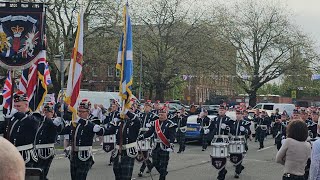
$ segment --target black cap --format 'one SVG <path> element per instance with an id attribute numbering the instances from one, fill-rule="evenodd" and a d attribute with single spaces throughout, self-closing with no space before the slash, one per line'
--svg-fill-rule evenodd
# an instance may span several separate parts
<path id="1" fill-rule="evenodd" d="M 226 111 L 227 107 L 222 104 L 219 106 L 219 109 L 225 109 Z"/>
<path id="2" fill-rule="evenodd" d="M 19 102 L 24 101 L 28 102 L 28 100 L 27 96 L 24 92 L 20 91 L 19 91 L 15 93 L 13 99 L 14 97 L 14 102 Z"/>

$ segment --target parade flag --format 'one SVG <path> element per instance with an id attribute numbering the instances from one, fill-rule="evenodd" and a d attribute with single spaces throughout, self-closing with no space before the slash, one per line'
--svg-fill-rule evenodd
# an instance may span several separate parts
<path id="1" fill-rule="evenodd" d="M 120 95 L 123 107 L 122 110 L 123 112 L 131 107 L 131 103 L 132 93 L 131 88 L 133 81 L 133 59 L 132 38 L 132 31 L 131 22 L 128 10 L 128 5 L 127 3 L 124 7 L 123 14 L 123 19 L 124 25 L 119 47 L 118 56 L 116 67 L 119 70 L 120 74 L 119 97 Z"/>
<path id="2" fill-rule="evenodd" d="M 70 64 L 68 78 L 66 94 L 65 102 L 68 104 L 70 109 L 73 113 L 73 120 L 75 119 L 76 111 L 75 105 L 77 101 L 77 99 L 79 95 L 82 72 L 83 44 L 83 13 L 81 10 L 78 16 L 78 18 L 77 33 L 71 58 L 71 62 Z"/>
<path id="3" fill-rule="evenodd" d="M 11 105 L 11 97 L 12 85 L 11 74 L 9 70 L 8 73 L 6 80 L 5 81 L 5 82 L 2 95 L 3 95 L 3 106 L 5 109 L 9 109 Z"/>
<path id="4" fill-rule="evenodd" d="M 47 95 L 47 87 L 48 83 L 46 83 L 45 76 L 50 76 L 50 72 L 46 69 L 46 52 L 47 51 L 43 50 L 37 55 L 35 63 L 33 63 L 31 67 L 24 69 L 21 75 L 19 86 L 19 90 L 27 94 L 27 95 L 29 102 L 29 107 L 31 111 L 38 111 L 43 103 L 46 95 Z M 47 75 L 44 74 L 47 73 Z"/>

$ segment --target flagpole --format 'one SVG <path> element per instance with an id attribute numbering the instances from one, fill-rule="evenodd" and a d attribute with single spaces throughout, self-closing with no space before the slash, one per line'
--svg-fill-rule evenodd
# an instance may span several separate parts
<path id="1" fill-rule="evenodd" d="M 9 110 L 10 108 L 10 113 L 11 113 L 13 106 L 13 101 L 14 87 L 14 70 L 10 70 L 10 73 L 9 71 L 11 78 L 11 85 L 12 83 L 11 88 L 11 102 L 10 107 Z M 7 109 L 7 113 L 8 115 L 8 111 Z"/>

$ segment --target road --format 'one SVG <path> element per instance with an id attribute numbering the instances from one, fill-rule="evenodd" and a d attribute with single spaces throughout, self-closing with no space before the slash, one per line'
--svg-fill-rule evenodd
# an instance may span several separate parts
<path id="1" fill-rule="evenodd" d="M 211 147 L 209 146 L 207 150 L 203 152 L 201 150 L 201 146 L 194 143 L 187 144 L 186 150 L 183 154 L 171 153 L 169 165 L 168 169 L 169 173 L 167 177 L 168 180 L 187 180 L 191 179 L 204 180 L 209 180 L 216 179 L 217 175 L 217 172 L 211 164 L 210 156 Z M 281 165 L 275 163 L 276 148 L 273 144 L 274 140 L 270 138 L 266 140 L 264 149 L 258 150 L 258 143 L 253 141 L 248 143 L 249 150 L 244 160 L 243 164 L 245 167 L 239 179 L 248 180 L 271 180 L 281 179 L 283 168 Z M 106 153 L 99 149 L 95 149 L 94 155 L 95 159 L 95 163 L 88 175 L 88 180 L 114 180 L 114 175 L 112 170 L 112 166 L 106 166 L 110 156 L 110 153 Z M 60 154 L 56 156 L 56 157 L 52 164 L 48 177 L 51 180 L 71 180 L 69 170 L 69 161 Z M 144 174 L 144 177 L 137 177 L 141 164 L 137 163 L 136 162 L 132 179 L 152 180 L 149 174 Z M 226 180 L 234 179 L 234 167 L 228 160 L 227 167 L 228 173 L 226 176 Z M 154 180 L 158 179 L 159 177 L 155 169 L 153 169 L 152 176 Z M 178 149 L 177 144 L 175 149 Z"/>

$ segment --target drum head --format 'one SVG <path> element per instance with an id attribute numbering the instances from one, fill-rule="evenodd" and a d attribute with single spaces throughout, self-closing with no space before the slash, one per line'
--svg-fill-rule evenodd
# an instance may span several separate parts
<path id="1" fill-rule="evenodd" d="M 230 160 L 232 163 L 237 164 L 241 161 L 242 161 L 243 157 L 243 155 L 241 154 L 230 154 Z"/>
<path id="2" fill-rule="evenodd" d="M 109 152 L 113 150 L 115 146 L 114 143 L 103 143 L 103 150 L 108 153 Z"/>
<path id="3" fill-rule="evenodd" d="M 212 164 L 215 168 L 219 170 L 223 168 L 226 164 L 227 160 L 227 158 L 221 158 L 211 157 L 212 163 Z"/>

